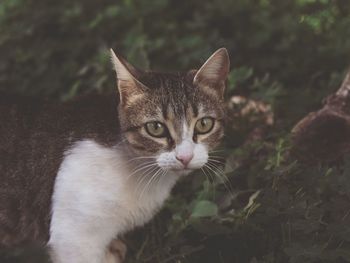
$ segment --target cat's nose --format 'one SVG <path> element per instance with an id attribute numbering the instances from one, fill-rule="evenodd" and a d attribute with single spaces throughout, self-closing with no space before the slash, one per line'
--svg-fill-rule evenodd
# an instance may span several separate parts
<path id="1" fill-rule="evenodd" d="M 186 168 L 187 166 L 193 158 L 193 153 L 181 153 L 183 154 L 178 154 L 176 155 L 176 159 L 180 161 Z"/>

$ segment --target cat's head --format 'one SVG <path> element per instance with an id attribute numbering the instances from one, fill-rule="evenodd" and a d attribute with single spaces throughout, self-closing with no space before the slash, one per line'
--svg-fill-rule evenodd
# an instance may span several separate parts
<path id="1" fill-rule="evenodd" d="M 229 57 L 226 49 L 222 48 L 214 53 L 202 66 L 199 70 L 192 70 L 187 72 L 171 74 L 167 73 L 145 72 L 135 68 L 112 51 L 112 59 L 117 75 L 118 88 L 120 96 L 119 111 L 119 117 L 122 131 L 128 146 L 133 153 L 141 158 L 153 158 L 160 168 L 177 172 L 181 174 L 186 174 L 195 169 L 199 169 L 207 163 L 209 152 L 218 145 L 224 134 L 224 129 L 223 125 L 225 116 L 224 103 L 224 93 L 227 76 L 229 72 Z"/>

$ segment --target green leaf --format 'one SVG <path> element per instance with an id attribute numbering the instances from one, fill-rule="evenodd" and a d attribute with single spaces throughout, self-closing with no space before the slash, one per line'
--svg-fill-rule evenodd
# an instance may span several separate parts
<path id="1" fill-rule="evenodd" d="M 230 85 L 230 89 L 233 90 L 237 87 L 238 84 L 242 83 L 247 80 L 252 76 L 254 72 L 253 68 L 252 68 L 244 66 L 242 67 L 236 68 L 231 71 L 228 78 L 229 80 Z"/>
<path id="2" fill-rule="evenodd" d="M 196 218 L 206 217 L 210 217 L 214 216 L 218 214 L 218 208 L 216 204 L 210 201 L 204 200 L 202 200 L 195 204 L 195 205 L 192 212 L 191 217 Z"/>

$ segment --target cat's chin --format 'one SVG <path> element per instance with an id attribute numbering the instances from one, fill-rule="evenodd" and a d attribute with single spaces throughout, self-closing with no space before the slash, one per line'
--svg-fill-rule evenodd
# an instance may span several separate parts
<path id="1" fill-rule="evenodd" d="M 186 176 L 195 170 L 196 169 L 190 169 L 187 168 L 183 169 L 174 169 L 170 170 L 173 171 L 171 172 L 179 176 Z"/>

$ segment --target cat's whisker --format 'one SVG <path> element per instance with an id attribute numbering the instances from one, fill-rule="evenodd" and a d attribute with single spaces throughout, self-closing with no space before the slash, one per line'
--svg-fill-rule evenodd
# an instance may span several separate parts
<path id="1" fill-rule="evenodd" d="M 214 150 L 209 152 L 209 154 L 214 153 L 220 152 L 224 152 L 227 150 L 225 149 L 217 149 L 219 150 Z"/>
<path id="2" fill-rule="evenodd" d="M 226 189 L 230 194 L 230 195 L 234 195 L 233 194 L 231 189 L 223 177 L 211 168 L 212 167 L 207 166 L 206 168 L 212 173 L 219 179 Z"/>
<path id="3" fill-rule="evenodd" d="M 208 159 L 209 162 L 214 162 L 224 166 L 226 164 L 223 162 L 215 159 L 209 158 Z"/>
<path id="4" fill-rule="evenodd" d="M 209 173 L 208 174 L 205 170 L 206 167 L 205 166 L 201 168 L 201 169 L 208 179 L 209 182 L 214 182 L 214 180 L 213 176 Z"/>
<path id="5" fill-rule="evenodd" d="M 126 160 L 128 162 L 136 161 L 149 160 L 156 160 L 156 157 L 154 156 L 139 156 Z"/>
<path id="6" fill-rule="evenodd" d="M 218 168 L 214 165 L 208 162 L 205 166 L 216 176 L 221 180 L 225 187 L 230 193 L 233 197 L 232 186 L 228 178 L 224 175 L 223 171 Z"/>
<path id="7" fill-rule="evenodd" d="M 228 186 L 230 192 L 232 195 L 232 192 L 233 188 L 231 183 L 229 179 L 227 177 L 223 171 L 220 170 L 219 169 L 217 174 L 220 175 L 223 180 L 224 184 Z"/>
<path id="8" fill-rule="evenodd" d="M 137 164 L 134 168 L 134 170 L 138 168 L 138 167 L 142 167 L 141 166 L 146 164 L 155 163 L 155 161 L 153 160 L 148 160 L 144 161 L 139 161 L 141 162 Z"/>
<path id="9" fill-rule="evenodd" d="M 162 171 L 162 173 L 157 175 L 155 179 L 153 184 L 158 184 L 162 178 L 164 178 L 168 172 L 168 171 L 166 168 L 165 170 L 161 168 L 160 167 L 160 171 Z M 151 189 L 151 184 L 150 187 Z"/>
<path id="10" fill-rule="evenodd" d="M 214 168 L 211 168 L 208 164 L 207 162 L 204 166 L 204 168 L 207 168 L 209 172 L 209 173 L 213 179 L 212 175 L 213 177 L 213 174 L 217 177 L 222 181 L 222 180 L 221 176 L 217 174 L 217 172 L 212 169 Z"/>
<path id="11" fill-rule="evenodd" d="M 165 173 L 166 175 L 167 171 L 166 171 L 161 168 L 160 169 L 160 173 L 158 174 L 157 175 L 153 181 L 154 182 L 151 182 L 150 187 L 150 188 L 152 187 L 152 183 L 154 184 L 156 184 L 157 180 L 159 183 L 160 178 L 164 176 Z"/>
<path id="12" fill-rule="evenodd" d="M 158 183 L 163 176 L 163 178 L 168 174 L 169 170 L 167 169 L 161 169 L 165 172 L 159 177 L 159 180 Z"/>
<path id="13" fill-rule="evenodd" d="M 143 169 L 156 165 L 154 162 L 151 162 L 147 163 L 143 163 L 134 168 L 128 176 L 128 178 L 142 171 Z"/>
<path id="14" fill-rule="evenodd" d="M 133 169 L 134 170 L 142 166 L 143 165 L 152 163 L 156 163 L 156 160 L 155 159 L 147 158 L 141 158 L 143 159 L 139 158 L 141 159 L 136 159 L 128 160 L 125 164 L 128 166 L 134 166 Z M 134 164 L 132 163 L 133 161 L 134 163 Z"/>
<path id="15" fill-rule="evenodd" d="M 141 193 L 141 197 L 142 195 L 142 193 L 149 188 L 147 187 L 151 185 L 153 180 L 155 179 L 153 178 L 156 178 L 158 174 L 162 172 L 162 171 L 163 170 L 159 169 L 157 170 L 155 171 L 157 172 L 154 172 L 150 179 L 147 183 L 147 185 L 146 183 L 144 189 Z"/>
<path id="16" fill-rule="evenodd" d="M 212 180 L 212 184 L 214 187 L 214 194 L 215 192 L 215 184 L 216 186 L 215 182 L 215 178 L 212 174 L 212 171 L 210 169 L 209 170 L 207 166 L 202 167 L 206 170 L 209 175 L 211 180 Z M 217 176 L 220 180 L 221 182 L 222 180 L 221 178 Z"/>
<path id="17" fill-rule="evenodd" d="M 218 159 L 225 160 L 228 158 L 221 156 L 217 155 L 213 155 L 209 154 L 209 157 L 212 157 Z"/>
<path id="18" fill-rule="evenodd" d="M 229 182 L 229 181 L 226 175 L 225 174 L 224 170 L 217 165 L 213 163 L 210 162 L 210 160 L 207 164 L 213 168 L 219 173 L 220 173 L 221 176 Z"/>
<path id="19" fill-rule="evenodd" d="M 130 171 L 132 173 L 129 176 L 129 177 L 133 175 L 138 172 L 140 171 L 138 170 L 142 170 L 142 167 L 145 167 L 152 164 L 157 164 L 153 161 L 147 161 L 149 162 L 144 162 L 140 163 L 137 165 Z"/>
<path id="20" fill-rule="evenodd" d="M 143 183 L 149 176 L 153 176 L 154 173 L 157 173 L 160 168 L 157 166 L 155 167 L 149 168 L 146 172 L 141 175 L 139 180 L 137 181 L 135 190 L 137 191 L 135 192 L 139 192 L 140 188 L 140 186 L 141 188 Z"/>
<path id="21" fill-rule="evenodd" d="M 159 183 L 162 178 L 166 177 L 169 171 L 170 170 L 165 169 L 167 170 L 164 170 L 164 174 L 162 174 L 159 178 L 157 183 Z"/>
<path id="22" fill-rule="evenodd" d="M 215 177 L 211 174 L 209 170 L 207 171 L 204 170 L 208 169 L 205 165 L 203 168 L 203 172 L 205 172 L 205 174 L 208 174 L 211 180 L 210 184 L 213 186 L 213 195 L 215 198 L 215 191 L 216 193 L 215 188 Z"/>
<path id="23" fill-rule="evenodd" d="M 139 157 L 135 157 L 127 161 L 130 162 L 137 160 L 150 159 L 154 159 L 155 161 L 156 157 L 154 156 L 137 156 Z"/>
<path id="24" fill-rule="evenodd" d="M 213 187 L 214 185 L 213 190 L 213 194 L 215 198 L 215 189 L 214 180 L 210 174 L 210 177 L 209 177 L 204 168 L 205 168 L 205 166 L 200 168 L 201 170 L 205 175 L 210 185 L 211 184 Z"/>
<path id="25" fill-rule="evenodd" d="M 168 170 L 167 169 L 159 168 L 164 172 L 158 176 L 157 177 L 157 178 L 154 183 L 154 184 L 158 184 L 163 177 L 168 173 Z"/>
<path id="26" fill-rule="evenodd" d="M 202 166 L 200 169 L 204 175 L 205 175 L 207 180 L 208 180 L 209 183 L 210 181 L 210 180 L 208 176 L 205 172 Z"/>
<path id="27" fill-rule="evenodd" d="M 149 188 L 147 189 L 151 189 L 152 188 L 152 184 L 154 185 L 159 183 L 162 178 L 163 177 L 167 174 L 168 170 L 164 170 L 161 168 L 159 169 L 160 173 L 156 174 L 156 177 L 155 175 L 154 179 L 152 183 L 152 177 L 150 181 Z"/>
<path id="28" fill-rule="evenodd" d="M 152 165 L 154 166 L 150 166 L 142 172 L 143 173 L 138 175 L 137 184 L 142 183 L 143 180 L 145 180 L 145 178 L 154 172 L 159 168 L 157 165 Z"/>
<path id="29" fill-rule="evenodd" d="M 219 170 L 220 170 L 220 172 L 224 174 L 224 167 L 227 165 L 226 162 L 221 161 L 216 159 L 210 158 L 208 158 L 208 163 L 214 166 Z"/>
<path id="30" fill-rule="evenodd" d="M 148 190 L 151 185 L 153 180 L 162 172 L 164 171 L 160 168 L 158 168 L 160 169 L 156 171 L 152 176 L 145 186 L 144 185 L 142 192 L 141 190 L 140 199 L 141 199 L 143 195 L 143 193 L 147 190 Z"/>
<path id="31" fill-rule="evenodd" d="M 134 175 L 140 172 L 145 169 L 146 170 L 148 168 L 153 167 L 158 165 L 154 162 L 150 162 L 152 163 L 148 163 L 144 165 L 141 165 L 141 167 L 139 166 L 140 167 L 135 170 L 134 169 L 130 175 L 128 175 L 127 179 L 128 179 Z"/>
<path id="32" fill-rule="evenodd" d="M 232 167 L 228 161 L 227 163 L 227 158 L 226 158 L 219 156 L 209 156 L 208 160 L 209 162 L 213 162 L 223 166 L 228 166 L 229 168 L 233 168 Z"/>
<path id="33" fill-rule="evenodd" d="M 231 169 L 231 170 L 235 170 L 236 168 L 232 166 L 232 165 L 228 160 L 227 162 L 227 158 L 220 156 L 218 156 L 210 155 L 208 159 L 208 160 L 216 162 L 218 162 L 222 160 L 222 165 L 223 165 Z M 216 160 L 219 159 L 221 160 Z"/>

